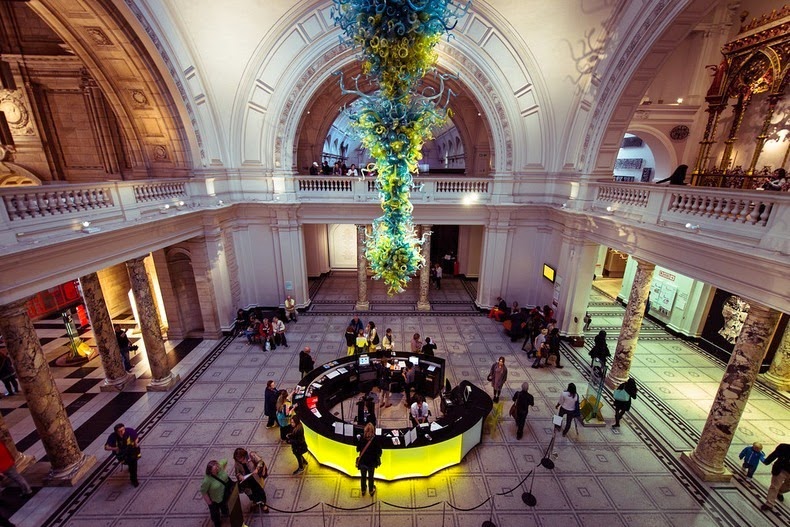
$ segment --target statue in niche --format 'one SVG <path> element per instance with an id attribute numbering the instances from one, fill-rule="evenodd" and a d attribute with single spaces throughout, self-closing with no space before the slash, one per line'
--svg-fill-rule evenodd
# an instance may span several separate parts
<path id="1" fill-rule="evenodd" d="M 738 296 L 732 295 L 724 303 L 722 309 L 722 314 L 724 318 L 724 325 L 718 332 L 724 339 L 731 344 L 735 343 L 741 331 L 748 313 L 750 305 Z"/>

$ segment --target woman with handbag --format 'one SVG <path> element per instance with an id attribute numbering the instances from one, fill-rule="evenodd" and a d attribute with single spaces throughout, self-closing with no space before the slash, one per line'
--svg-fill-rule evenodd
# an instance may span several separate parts
<path id="1" fill-rule="evenodd" d="M 511 416 L 515 419 L 517 426 L 517 433 L 516 437 L 519 441 L 523 435 L 523 430 L 530 406 L 534 406 L 534 397 L 528 391 L 529 387 L 529 383 L 525 381 L 521 386 L 521 391 L 515 393 L 513 397 L 514 402 L 510 411 Z"/>
<path id="2" fill-rule="evenodd" d="M 287 442 L 287 435 L 291 432 L 290 415 L 290 409 L 288 406 L 288 392 L 285 390 L 280 390 L 276 404 L 276 419 L 280 429 L 280 439 Z"/>
<path id="3" fill-rule="evenodd" d="M 577 408 L 579 403 L 579 399 L 576 388 L 575 383 L 569 383 L 566 391 L 563 391 L 557 404 L 555 407 L 559 409 L 559 415 L 561 419 L 564 415 L 568 416 L 562 436 L 566 436 L 573 420 L 577 415 Z"/>
<path id="4" fill-rule="evenodd" d="M 506 366 L 504 357 L 499 357 L 498 361 L 492 365 L 487 380 L 492 383 L 493 391 L 493 399 L 494 403 L 499 402 L 499 396 L 503 386 L 507 379 L 508 371 Z"/>
<path id="5" fill-rule="evenodd" d="M 266 494 L 263 488 L 265 479 L 268 477 L 268 470 L 262 458 L 256 452 L 248 452 L 243 448 L 239 447 L 234 452 L 235 470 L 236 480 L 241 490 L 249 497 L 253 507 L 257 506 L 261 507 L 264 513 L 269 513 Z"/>
<path id="6" fill-rule="evenodd" d="M 219 461 L 215 460 L 211 460 L 208 464 L 205 471 L 205 475 L 201 483 L 200 492 L 204 500 L 208 505 L 211 519 L 214 527 L 221 527 L 221 514 L 225 515 L 229 515 L 228 504 L 229 491 L 232 492 L 234 484 L 230 479 L 226 471 L 227 461 L 224 459 Z"/>
<path id="7" fill-rule="evenodd" d="M 365 426 L 363 434 L 358 443 L 356 449 L 359 453 L 356 460 L 356 466 L 359 468 L 361 476 L 361 495 L 366 496 L 366 484 L 371 496 L 373 496 L 376 490 L 374 483 L 374 474 L 375 470 L 381 463 L 382 450 L 375 435 L 375 427 L 371 422 Z"/>
<path id="8" fill-rule="evenodd" d="M 631 405 L 631 401 L 637 397 L 637 387 L 633 378 L 629 378 L 626 382 L 620 384 L 613 394 L 615 399 L 614 403 L 615 409 L 615 424 L 611 425 L 614 429 L 620 427 L 620 421 L 625 413 L 630 410 Z"/>
<path id="9" fill-rule="evenodd" d="M 308 447 L 305 438 L 303 426 L 298 415 L 294 415 L 291 419 L 292 430 L 287 437 L 291 445 L 292 451 L 298 463 L 298 468 L 292 473 L 295 475 L 303 473 L 307 465 L 307 462 L 303 455 L 308 452 Z"/>

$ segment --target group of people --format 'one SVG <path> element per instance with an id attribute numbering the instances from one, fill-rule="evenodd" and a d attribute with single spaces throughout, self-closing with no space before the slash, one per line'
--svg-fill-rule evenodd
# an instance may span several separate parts
<path id="1" fill-rule="evenodd" d="M 317 161 L 313 162 L 309 170 L 309 175 L 321 175 L 338 176 L 361 177 L 364 175 L 357 166 L 353 162 L 349 168 L 344 161 L 337 161 L 331 166 L 327 160 L 324 160 L 320 166 Z"/>

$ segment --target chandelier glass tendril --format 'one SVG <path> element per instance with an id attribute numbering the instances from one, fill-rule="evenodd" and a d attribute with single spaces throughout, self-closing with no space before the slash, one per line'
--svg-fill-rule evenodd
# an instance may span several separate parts
<path id="1" fill-rule="evenodd" d="M 417 172 L 423 143 L 432 138 L 432 129 L 445 123 L 451 115 L 448 106 L 452 91 L 445 88 L 445 81 L 451 76 L 438 74 L 433 68 L 437 58 L 435 47 L 442 37 L 454 28 L 459 18 L 466 14 L 471 2 L 462 5 L 454 0 L 334 0 L 332 14 L 336 25 L 342 29 L 341 42 L 361 48 L 362 72 L 377 89 L 370 93 L 363 92 L 359 86 L 360 76 L 355 77 L 353 88 L 346 88 L 341 72 L 340 84 L 342 93 L 357 95 L 357 99 L 346 108 L 352 129 L 375 161 L 374 166 L 383 215 L 373 221 L 372 233 L 366 240 L 366 256 L 376 279 L 383 279 L 390 295 L 401 292 L 410 279 L 425 262 L 420 249 L 424 239 L 417 236 L 413 222 L 410 195 L 413 174 Z M 439 87 L 422 86 L 422 79 L 429 71 L 433 71 Z"/>

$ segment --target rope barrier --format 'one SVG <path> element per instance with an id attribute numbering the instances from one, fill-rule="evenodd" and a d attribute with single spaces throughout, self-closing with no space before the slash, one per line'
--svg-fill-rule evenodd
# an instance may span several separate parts
<path id="1" fill-rule="evenodd" d="M 403 506 L 395 504 L 382 500 L 381 503 L 390 506 L 394 508 L 405 510 L 418 510 L 430 508 L 445 502 L 441 501 L 432 504 L 421 506 Z"/>

